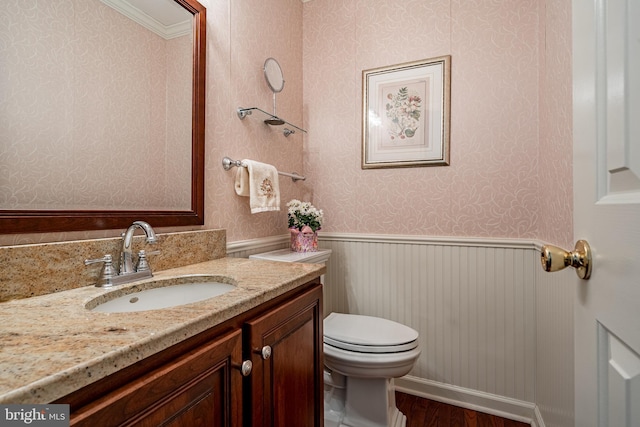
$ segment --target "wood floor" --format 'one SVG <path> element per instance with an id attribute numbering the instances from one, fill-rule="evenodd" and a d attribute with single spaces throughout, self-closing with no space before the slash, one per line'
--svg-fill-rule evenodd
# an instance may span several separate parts
<path id="1" fill-rule="evenodd" d="M 510 420 L 499 417 L 430 400 L 403 393 L 396 392 L 396 405 L 400 411 L 404 413 L 407 417 L 407 423 L 406 427 L 531 427 L 526 423 Z"/>

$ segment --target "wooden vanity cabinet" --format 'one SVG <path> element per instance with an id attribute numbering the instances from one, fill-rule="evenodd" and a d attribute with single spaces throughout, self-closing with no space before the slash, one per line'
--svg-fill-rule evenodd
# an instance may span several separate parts
<path id="1" fill-rule="evenodd" d="M 155 427 L 160 426 L 236 426 L 241 413 L 240 407 L 242 379 L 240 373 L 233 372 L 233 365 L 240 364 L 242 349 L 241 333 L 239 330 L 228 334 L 216 341 L 193 350 L 175 360 L 137 379 L 71 414 L 71 425 L 93 427 L 130 425 Z"/>
<path id="2" fill-rule="evenodd" d="M 321 427 L 323 423 L 323 372 L 322 291 L 320 286 L 313 290 L 280 306 L 276 309 L 247 322 L 244 329 L 245 347 L 252 350 L 251 359 L 253 366 L 253 371 L 247 379 L 250 383 L 245 392 L 245 402 L 249 402 L 250 413 L 245 412 L 245 417 L 251 421 L 250 426 L 255 427 L 267 426 L 280 427 L 302 426 L 307 427 Z"/>
<path id="3" fill-rule="evenodd" d="M 95 383 L 85 387 L 55 402 L 71 404 L 71 426 L 73 426 L 214 426 L 255 427 L 284 426 L 322 427 L 323 420 L 322 289 L 317 279 L 298 289 L 266 303 L 196 336 Z M 240 368 L 245 360 L 252 361 L 252 372 L 243 378 Z"/>

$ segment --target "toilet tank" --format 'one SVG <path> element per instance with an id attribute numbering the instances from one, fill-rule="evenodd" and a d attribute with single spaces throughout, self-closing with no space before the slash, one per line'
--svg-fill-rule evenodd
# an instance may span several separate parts
<path id="1" fill-rule="evenodd" d="M 284 249 L 251 255 L 248 258 L 284 262 L 293 262 L 308 263 L 325 264 L 328 260 L 332 252 L 332 249 L 321 249 L 311 252 L 294 252 L 288 248 Z M 329 308 L 325 303 L 323 317 L 326 317 L 329 313 Z M 320 281 L 324 288 L 325 280 L 325 276 L 321 274 Z"/>
<path id="2" fill-rule="evenodd" d="M 294 252 L 287 248 L 258 254 L 250 255 L 249 258 L 284 262 L 289 262 L 312 263 L 323 264 L 327 262 L 331 254 L 332 250 L 330 249 L 321 249 L 311 252 Z"/>
<path id="3" fill-rule="evenodd" d="M 293 252 L 290 248 L 268 252 L 264 252 L 260 254 L 249 255 L 249 258 L 254 259 L 261 259 L 269 261 L 292 262 L 301 262 L 307 264 L 325 264 L 331 255 L 331 249 L 318 249 L 317 251 L 309 252 Z M 324 273 L 320 278 L 320 283 L 324 284 Z"/>

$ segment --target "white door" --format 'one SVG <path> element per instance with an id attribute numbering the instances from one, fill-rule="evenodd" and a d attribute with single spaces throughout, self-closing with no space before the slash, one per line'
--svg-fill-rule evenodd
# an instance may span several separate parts
<path id="1" fill-rule="evenodd" d="M 593 252 L 593 268 L 590 280 L 576 279 L 574 312 L 575 328 L 575 400 L 576 427 L 604 426 L 615 427 L 621 426 L 640 427 L 640 0 L 573 0 L 574 200 L 574 237 L 589 241 Z"/>

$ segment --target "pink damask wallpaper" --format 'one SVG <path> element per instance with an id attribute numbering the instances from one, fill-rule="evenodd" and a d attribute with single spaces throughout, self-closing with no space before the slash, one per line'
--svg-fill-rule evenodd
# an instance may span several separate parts
<path id="1" fill-rule="evenodd" d="M 539 198 L 540 202 L 538 236 L 540 240 L 572 248 L 575 242 L 581 236 L 573 236 L 573 216 L 572 119 L 572 63 L 571 48 L 572 44 L 571 27 L 571 2 L 567 0 L 544 2 L 545 7 L 541 10 L 541 20 L 544 26 L 540 34 L 539 46 L 545 46 L 540 55 L 541 66 L 539 75 L 540 97 L 540 130 L 539 143 L 540 169 L 538 175 Z"/>
<path id="2" fill-rule="evenodd" d="M 522 238 L 553 238 L 562 242 L 571 239 L 571 99 L 570 38 L 563 29 L 569 2 L 548 2 L 558 10 L 545 11 L 544 1 L 436 1 L 410 0 L 406 2 L 315 0 L 305 4 L 304 12 L 304 90 L 305 118 L 311 131 L 305 143 L 305 171 L 314 182 L 314 202 L 326 210 L 327 230 L 343 232 Z M 451 165 L 446 167 L 364 170 L 361 166 L 362 70 L 451 54 L 452 58 L 451 93 Z M 567 229 L 557 230 L 540 220 L 549 211 L 559 215 L 554 221 Z M 545 13 L 552 15 L 549 25 Z"/>
<path id="3" fill-rule="evenodd" d="M 275 165 L 279 170 L 304 174 L 308 181 L 294 184 L 288 179 L 280 179 L 283 206 L 292 197 L 309 200 L 325 211 L 325 231 L 338 232 L 550 239 L 559 245 L 571 241 L 571 53 L 569 0 L 473 1 L 447 0 L 353 0 L 271 0 L 200 0 L 207 10 L 206 198 L 204 228 L 226 228 L 228 242 L 286 233 L 286 211 L 250 215 L 248 201 L 235 195 L 233 184 L 235 172 L 225 172 L 220 165 L 222 157 L 248 158 Z M 443 55 L 452 55 L 451 98 L 451 167 L 361 170 L 361 110 L 362 70 Z M 280 128 L 266 126 L 257 114 L 240 121 L 235 113 L 238 107 L 256 107 L 272 110 L 272 95 L 261 72 L 265 58 L 275 57 L 284 68 L 285 88 L 277 97 L 278 115 L 310 131 L 285 138 Z M 0 244 L 23 243 L 116 235 L 120 231 L 46 235 L 0 236 Z M 554 222 L 542 220 L 553 215 Z"/>

